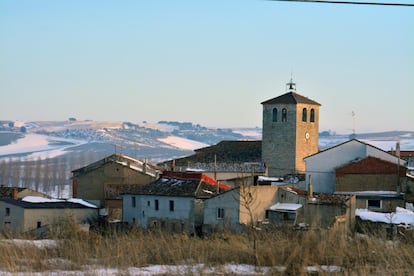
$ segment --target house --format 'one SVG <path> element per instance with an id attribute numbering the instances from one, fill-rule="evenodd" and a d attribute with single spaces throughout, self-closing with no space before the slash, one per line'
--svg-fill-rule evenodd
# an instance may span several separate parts
<path id="1" fill-rule="evenodd" d="M 107 215 L 107 220 L 122 220 L 122 198 L 121 193 L 132 190 L 156 180 L 161 172 L 159 168 L 146 162 L 139 160 L 120 154 L 114 154 L 86 166 L 72 171 L 73 198 L 82 198 L 91 202 L 104 209 L 102 215 Z"/>
<path id="2" fill-rule="evenodd" d="M 11 198 L 18 199 L 22 198 L 26 196 L 35 196 L 49 198 L 51 197 L 43 193 L 37 192 L 28 188 L 20 187 L 6 187 L 2 185 L 0 187 L 0 198 Z"/>
<path id="3" fill-rule="evenodd" d="M 405 181 L 407 168 L 398 164 L 374 157 L 369 156 L 365 158 L 352 161 L 340 167 L 336 168 L 336 194 L 343 193 L 347 194 L 352 193 L 356 195 L 357 203 L 357 208 L 368 209 L 373 211 L 386 212 L 392 212 L 397 207 L 404 207 L 403 183 L 406 187 Z"/>
<path id="4" fill-rule="evenodd" d="M 98 215 L 98 208 L 92 204 L 82 200 L 77 199 L 65 200 L 51 199 L 33 196 L 28 196 L 21 199 L 5 198 L 0 198 L 0 232 L 24 233 L 25 232 L 41 228 L 66 217 L 71 217 L 78 223 L 86 223 L 97 219 Z"/>
<path id="5" fill-rule="evenodd" d="M 174 232 L 185 232 L 193 234 L 200 230 L 203 220 L 203 205 L 205 200 L 217 194 L 220 194 L 229 189 L 230 187 L 214 180 L 203 173 L 175 172 L 167 171 L 157 180 L 139 188 L 135 191 L 128 192 L 123 194 L 123 220 L 129 224 L 136 225 L 145 229 L 150 228 L 157 228 Z"/>
<path id="6" fill-rule="evenodd" d="M 293 187 L 282 187 L 278 189 L 277 198 L 277 203 L 266 209 L 266 218 L 271 226 L 289 226 L 319 228 L 339 228 L 346 231 L 353 229 L 355 222 L 355 217 L 356 199 L 354 195 L 346 194 L 339 195 L 319 193 L 315 193 L 297 189 Z"/>
<path id="7" fill-rule="evenodd" d="M 265 172 L 264 164 L 261 160 L 261 141 L 222 141 L 214 145 L 194 150 L 196 154 L 189 156 L 163 162 L 157 165 L 165 170 L 172 171 L 179 171 L 183 172 L 187 171 L 200 172 L 210 177 L 233 187 L 240 185 L 240 179 L 243 178 L 243 185 L 252 184 L 254 180 L 252 176 L 263 175 Z"/>
<path id="8" fill-rule="evenodd" d="M 353 161 L 364 159 L 369 156 L 373 157 L 404 166 L 406 162 L 391 154 L 376 147 L 356 139 L 353 139 L 309 156 L 304 159 L 306 163 L 306 187 L 308 187 L 311 182 L 313 187 L 313 192 L 324 193 L 334 193 L 336 190 L 336 169 Z"/>
<path id="9" fill-rule="evenodd" d="M 277 186 L 251 186 L 243 185 L 230 190 L 206 200 L 204 206 L 204 215 L 203 232 L 209 233 L 208 232 L 226 229 L 240 230 L 247 226 L 255 226 L 265 219 L 265 209 L 276 203 L 277 199 L 276 195 L 278 188 Z"/>

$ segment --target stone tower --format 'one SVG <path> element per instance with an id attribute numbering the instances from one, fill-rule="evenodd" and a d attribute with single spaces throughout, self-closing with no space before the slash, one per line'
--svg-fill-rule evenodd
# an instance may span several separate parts
<path id="1" fill-rule="evenodd" d="M 305 166 L 304 157 L 318 152 L 319 112 L 320 104 L 308 98 L 296 93 L 296 84 L 291 81 L 287 85 L 287 93 L 277 97 L 262 102 L 263 109 L 262 148 L 262 158 L 268 170 L 268 176 L 283 176 L 288 174 L 305 173 Z"/>

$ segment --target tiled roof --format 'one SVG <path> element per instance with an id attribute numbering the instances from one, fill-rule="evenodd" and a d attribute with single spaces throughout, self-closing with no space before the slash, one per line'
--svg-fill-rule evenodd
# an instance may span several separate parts
<path id="1" fill-rule="evenodd" d="M 86 166 L 72 171 L 73 174 L 76 175 L 82 174 L 87 172 L 92 171 L 108 163 L 114 162 L 140 172 L 145 172 L 146 174 L 150 174 L 155 176 L 162 171 L 156 166 L 137 159 L 132 158 L 125 155 L 119 154 L 113 154 L 100 160 L 90 164 Z"/>
<path id="2" fill-rule="evenodd" d="M 339 177 L 343 176 L 346 174 L 396 174 L 398 169 L 398 165 L 388 161 L 374 157 L 370 156 L 363 159 L 351 162 L 336 169 L 336 176 Z M 406 172 L 406 167 L 401 165 L 399 171 L 401 176 L 405 176 Z"/>
<path id="3" fill-rule="evenodd" d="M 214 168 L 212 164 L 216 163 L 218 171 L 233 171 L 240 167 L 240 164 L 251 163 L 262 163 L 261 152 L 261 141 L 220 141 L 218 144 L 195 150 L 195 154 L 187 157 L 179 158 L 174 160 L 176 167 L 198 167 L 207 171 L 209 167 Z M 161 166 L 171 166 L 172 160 L 158 164 Z"/>
<path id="4" fill-rule="evenodd" d="M 265 101 L 260 104 L 295 104 L 299 103 L 315 105 L 321 106 L 319 105 L 322 105 L 315 101 L 301 95 L 294 92 L 289 92 L 282 95 Z"/>
<path id="5" fill-rule="evenodd" d="M 20 200 L 16 200 L 9 198 L 2 198 L 0 201 L 6 202 L 6 203 L 22 207 L 22 208 L 33 209 L 71 209 L 88 208 L 92 208 L 79 203 L 70 202 L 66 201 L 58 202 L 37 202 L 39 203 L 30 202 L 19 199 Z"/>
<path id="6" fill-rule="evenodd" d="M 205 175 L 201 173 L 166 172 L 159 178 L 159 179 L 149 184 L 142 186 L 130 194 L 149 195 L 178 196 L 191 197 L 204 198 L 208 198 L 216 194 L 217 194 L 217 182 Z M 230 188 L 230 186 L 218 182 L 219 194 Z"/>

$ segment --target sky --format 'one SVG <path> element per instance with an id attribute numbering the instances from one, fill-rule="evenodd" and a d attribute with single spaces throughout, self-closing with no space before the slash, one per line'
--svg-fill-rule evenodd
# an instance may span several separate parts
<path id="1" fill-rule="evenodd" d="M 414 7 L 377 6 L 282 2 L 259 0 L 215 0 L 187 1 L 173 0 L 129 1 L 61 0 L 17 1 L 1 0 L 0 8 L 0 120 L 42 121 L 75 119 L 103 121 L 156 122 L 163 120 L 189 122 L 209 127 L 262 127 L 262 102 L 286 93 L 286 84 L 292 77 L 297 86 L 297 93 L 321 103 L 320 129 L 348 133 L 355 127 L 357 133 L 393 130 L 414 130 Z M 400 3 L 414 3 L 410 0 L 401 0 Z"/>

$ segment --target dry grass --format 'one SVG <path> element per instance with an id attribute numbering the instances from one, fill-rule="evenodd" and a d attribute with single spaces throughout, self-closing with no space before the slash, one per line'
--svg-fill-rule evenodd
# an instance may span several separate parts
<path id="1" fill-rule="evenodd" d="M 295 275 L 306 274 L 303 269 L 308 266 L 334 265 L 343 268 L 339 275 L 406 275 L 414 271 L 414 240 L 412 236 L 402 240 L 384 240 L 380 238 L 354 235 L 345 235 L 328 231 L 289 231 L 283 230 L 263 232 L 258 232 L 254 243 L 251 233 L 235 234 L 217 234 L 202 238 L 192 237 L 182 234 L 172 234 L 161 232 L 143 232 L 137 229 L 124 233 L 113 233 L 109 235 L 82 232 L 73 223 L 56 224 L 51 230 L 49 238 L 58 241 L 57 246 L 48 248 L 40 248 L 33 245 L 21 246 L 4 239 L 0 240 L 0 271 L 14 272 L 59 270 L 79 270 L 88 265 L 94 264 L 101 267 L 125 269 L 129 267 L 139 267 L 154 264 L 195 264 L 202 263 L 206 265 L 213 266 L 230 263 L 236 263 L 273 267 L 285 267 L 285 275 Z"/>

